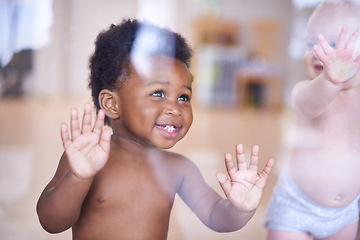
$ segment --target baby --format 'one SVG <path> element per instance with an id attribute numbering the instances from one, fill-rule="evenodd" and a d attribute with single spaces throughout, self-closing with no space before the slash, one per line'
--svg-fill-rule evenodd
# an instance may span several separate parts
<path id="1" fill-rule="evenodd" d="M 90 60 L 91 77 L 90 84 L 94 103 L 98 111 L 95 123 L 92 126 L 92 110 L 90 104 L 86 103 L 81 128 L 76 109 L 71 110 L 70 135 L 66 124 L 61 125 L 61 136 L 65 151 L 60 160 L 59 165 L 54 177 L 45 188 L 38 201 L 37 210 L 40 222 L 45 230 L 52 233 L 61 232 L 72 227 L 73 240 L 148 239 L 159 240 L 167 238 L 170 213 L 177 193 L 206 226 L 216 231 L 223 232 L 235 231 L 243 227 L 252 217 L 261 200 L 264 188 L 274 160 L 269 159 L 263 171 L 258 175 L 258 147 L 253 145 L 249 166 L 246 165 L 242 144 L 237 145 L 236 150 L 237 165 L 235 166 L 230 155 L 225 154 L 225 162 L 230 179 L 223 173 L 217 173 L 217 177 L 227 198 L 223 198 L 207 185 L 195 164 L 184 156 L 165 150 L 172 147 L 185 136 L 191 125 L 193 118 L 191 102 L 192 98 L 192 78 L 189 71 L 191 50 L 183 37 L 167 29 L 160 28 L 149 23 L 128 19 L 99 34 L 97 38 L 95 51 Z M 104 129 L 104 122 L 108 125 Z"/>
<path id="2" fill-rule="evenodd" d="M 360 189 L 360 78 L 359 70 L 360 66 L 358 35 L 358 29 L 360 25 L 360 6 L 351 1 L 325 1 L 316 8 L 308 22 L 306 33 L 307 48 L 304 57 L 305 66 L 310 80 L 301 81 L 294 88 L 292 94 L 292 104 L 296 119 L 296 134 L 292 149 L 288 168 L 283 172 L 275 189 L 264 224 L 269 228 L 268 239 L 355 239 L 358 224 L 359 212 L 358 204 Z"/>

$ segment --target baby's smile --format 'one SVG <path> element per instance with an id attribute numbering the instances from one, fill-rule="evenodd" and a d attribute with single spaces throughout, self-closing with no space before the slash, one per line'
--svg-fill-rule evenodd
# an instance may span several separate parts
<path id="1" fill-rule="evenodd" d="M 164 127 L 164 130 L 170 133 L 174 132 L 175 131 L 175 127 L 174 126 L 170 126 L 168 125 Z"/>

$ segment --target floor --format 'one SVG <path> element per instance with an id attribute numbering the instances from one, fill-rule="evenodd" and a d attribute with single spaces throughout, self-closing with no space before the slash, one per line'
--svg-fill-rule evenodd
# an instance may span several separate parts
<path id="1" fill-rule="evenodd" d="M 0 240 L 60 240 L 71 239 L 71 231 L 53 235 L 46 233 L 41 227 L 38 221 L 35 209 L 37 200 L 42 190 L 53 175 L 62 151 L 59 129 L 61 121 L 68 121 L 70 108 L 74 106 L 82 110 L 84 102 L 91 101 L 88 97 L 77 97 L 65 96 L 57 98 L 35 98 L 25 97 L 21 99 L 0 99 L 0 223 Z M 263 200 L 254 217 L 243 229 L 233 233 L 216 233 L 206 228 L 186 206 L 180 199 L 176 199 L 171 218 L 169 234 L 169 240 L 182 240 L 205 239 L 209 240 L 254 239 L 260 240 L 265 239 L 266 231 L 262 224 L 268 201 L 282 165 L 282 160 L 286 153 L 283 142 L 284 138 L 284 133 L 291 124 L 291 114 L 286 110 L 279 111 L 247 109 L 230 109 L 226 110 L 212 109 L 205 109 L 194 107 L 194 123 L 187 136 L 171 150 L 184 154 L 193 160 L 199 167 L 207 182 L 221 194 L 221 190 L 215 177 L 215 173 L 220 170 L 225 171 L 223 157 L 226 152 L 234 153 L 234 147 L 236 143 L 243 143 L 248 154 L 252 144 L 258 144 L 260 148 L 260 162 L 261 168 L 269 157 L 274 157 L 277 161 L 276 166 L 270 177 L 265 191 Z"/>

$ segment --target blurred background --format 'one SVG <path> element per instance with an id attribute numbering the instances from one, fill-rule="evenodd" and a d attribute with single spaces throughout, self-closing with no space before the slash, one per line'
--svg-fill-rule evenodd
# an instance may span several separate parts
<path id="1" fill-rule="evenodd" d="M 144 19 L 182 34 L 193 48 L 194 54 L 191 69 L 194 76 L 194 123 L 187 136 L 172 149 L 189 157 L 198 165 L 207 182 L 222 194 L 215 176 L 216 171 L 224 171 L 224 154 L 228 152 L 235 154 L 235 143 L 243 143 L 247 154 L 254 143 L 260 146 L 260 164 L 262 168 L 269 157 L 276 158 L 276 166 L 270 177 L 263 200 L 253 219 L 240 231 L 223 234 L 213 232 L 205 227 L 180 199 L 176 199 L 170 223 L 169 239 L 265 239 L 266 231 L 262 224 L 268 201 L 280 170 L 287 157 L 287 137 L 292 127 L 292 114 L 289 108 L 289 97 L 291 89 L 296 82 L 306 78 L 302 57 L 305 45 L 303 40 L 307 19 L 320 0 L 109 0 L 0 0 L 0 240 L 20 240 L 71 239 L 71 230 L 55 235 L 47 234 L 40 226 L 35 209 L 39 195 L 54 173 L 63 150 L 60 138 L 60 123 L 69 120 L 70 107 L 77 107 L 82 111 L 85 102 L 91 102 L 90 92 L 87 87 L 89 74 L 88 59 L 94 48 L 94 41 L 98 33 L 124 18 L 133 17 Z"/>

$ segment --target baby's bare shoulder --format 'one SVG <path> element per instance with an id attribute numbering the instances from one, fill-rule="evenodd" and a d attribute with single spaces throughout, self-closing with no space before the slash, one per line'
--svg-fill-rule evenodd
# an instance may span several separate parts
<path id="1" fill-rule="evenodd" d="M 199 174 L 199 170 L 198 168 L 192 160 L 185 156 L 185 155 L 170 151 L 162 151 L 161 153 L 161 157 L 159 158 L 159 162 L 158 162 L 161 167 L 159 167 L 160 171 L 163 171 L 165 175 L 169 175 L 169 177 L 176 179 L 182 179 L 186 177 L 187 175 L 192 174 Z"/>
<path id="2" fill-rule="evenodd" d="M 194 167 L 195 165 L 192 161 L 192 160 L 187 157 L 186 156 L 175 152 L 169 151 L 161 151 L 163 152 L 163 156 L 161 160 L 162 161 L 166 162 L 166 164 L 171 165 L 177 167 L 185 168 Z"/>

